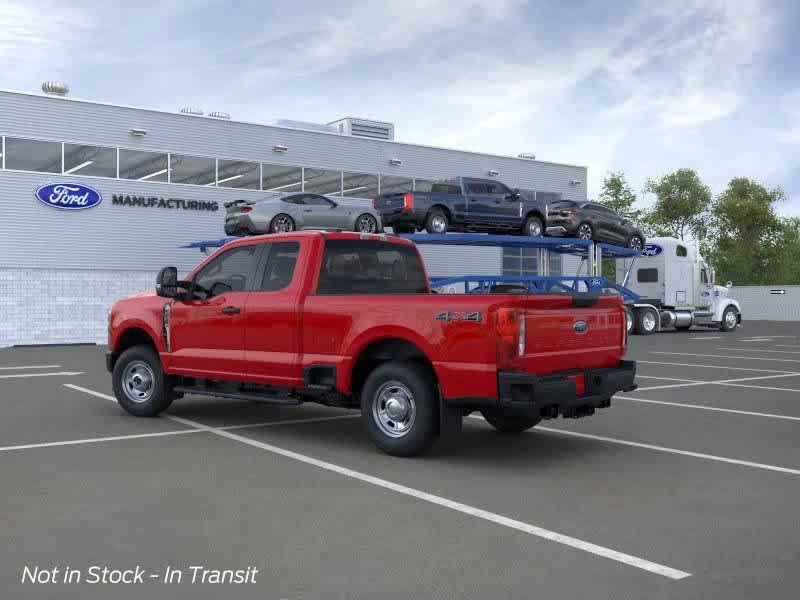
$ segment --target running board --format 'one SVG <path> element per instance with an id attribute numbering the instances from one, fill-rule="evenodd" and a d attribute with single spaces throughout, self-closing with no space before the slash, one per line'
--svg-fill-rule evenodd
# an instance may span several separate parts
<path id="1" fill-rule="evenodd" d="M 262 402 L 271 404 L 290 405 L 297 405 L 302 403 L 301 399 L 278 392 L 238 391 L 227 389 L 219 389 L 212 386 L 198 386 L 178 385 L 174 387 L 174 391 L 181 393 L 187 393 L 204 395 L 216 397 Z"/>

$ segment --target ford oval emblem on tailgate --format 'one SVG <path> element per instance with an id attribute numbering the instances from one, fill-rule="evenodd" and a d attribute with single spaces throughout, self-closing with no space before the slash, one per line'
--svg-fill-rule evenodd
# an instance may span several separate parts
<path id="1" fill-rule="evenodd" d="M 581 334 L 585 333 L 588 329 L 588 324 L 584 321 L 580 320 L 573 323 L 572 327 L 575 333 Z"/>
<path id="2" fill-rule="evenodd" d="M 55 208 L 70 210 L 78 210 L 91 208 L 98 205 L 102 202 L 102 195 L 97 191 L 85 185 L 69 183 L 58 183 L 45 185 L 38 188 L 35 193 L 36 198 L 42 203 Z"/>

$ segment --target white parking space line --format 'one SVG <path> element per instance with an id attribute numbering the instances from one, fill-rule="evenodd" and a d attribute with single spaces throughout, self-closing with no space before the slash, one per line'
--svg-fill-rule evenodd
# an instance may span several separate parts
<path id="1" fill-rule="evenodd" d="M 670 384 L 657 386 L 639 387 L 637 391 L 653 390 L 686 387 L 692 387 L 702 385 L 721 385 L 736 384 L 740 382 L 800 376 L 800 373 L 782 373 L 782 374 L 748 377 L 722 380 L 698 381 L 687 383 Z M 749 385 L 746 387 L 753 387 L 761 389 L 767 389 L 766 387 Z"/>
<path id="2" fill-rule="evenodd" d="M 621 439 L 554 428 L 538 426 L 530 432 L 542 431 L 562 435 L 588 439 L 620 445 L 685 456 L 718 462 L 795 475 L 800 475 L 800 470 L 791 468 L 737 459 L 667 447 L 644 443 Z"/>
<path id="3" fill-rule="evenodd" d="M 800 363 L 800 359 L 773 358 L 771 357 L 767 358 L 761 357 L 745 356 L 725 355 L 694 353 L 663 351 L 651 351 L 650 354 L 669 355 L 694 356 L 699 357 L 709 357 L 727 359 L 734 359 L 757 360 L 777 362 L 787 362 Z"/>
<path id="4" fill-rule="evenodd" d="M 744 348 L 718 347 L 717 346 L 717 350 L 749 351 L 756 352 L 769 353 L 788 354 L 795 355 L 800 354 L 800 351 L 777 350 L 773 350 L 762 348 L 758 348 L 750 347 Z"/>
<path id="5" fill-rule="evenodd" d="M 782 344 L 773 344 L 774 347 L 791 348 L 800 348 L 800 345 Z"/>
<path id="6" fill-rule="evenodd" d="M 61 368 L 61 365 L 54 364 L 56 365 L 36 365 L 14 366 L 1 366 L 0 370 L 21 370 L 34 369 L 57 368 Z"/>
<path id="7" fill-rule="evenodd" d="M 641 360 L 637 359 L 636 364 L 649 364 L 673 366 L 695 367 L 741 371 L 747 371 L 763 373 L 774 373 L 796 375 L 800 375 L 800 373 L 790 371 L 759 368 L 750 368 L 726 365 L 712 365 L 692 363 L 665 362 L 659 361 Z M 751 357 L 745 357 L 749 359 Z"/>
<path id="8" fill-rule="evenodd" d="M 713 340 L 722 339 L 723 336 L 710 336 L 708 337 L 690 337 L 687 339 L 694 340 Z"/>
<path id="9" fill-rule="evenodd" d="M 36 373 L 14 374 L 8 374 L 0 375 L 0 379 L 25 378 L 39 377 L 56 376 L 72 376 L 84 374 L 84 372 L 53 372 L 49 373 Z"/>
<path id="10" fill-rule="evenodd" d="M 733 414 L 777 419 L 781 420 L 800 421 L 800 417 L 790 416 L 772 413 L 766 413 L 716 407 L 705 405 L 654 400 L 627 396 L 615 396 L 614 400 L 622 400 L 650 404 L 692 409 L 696 409 Z"/>
<path id="11" fill-rule="evenodd" d="M 194 431 L 203 431 L 316 467 L 328 471 L 458 512 L 499 525 L 567 546 L 675 580 L 683 579 L 692 575 L 690 573 L 563 534 L 482 509 L 344 467 L 234 433 L 222 428 L 206 426 L 199 422 L 172 415 L 164 415 L 171 420 L 195 428 Z M 68 387 L 103 399 L 114 400 L 111 396 L 82 387 L 64 384 Z"/>
<path id="12" fill-rule="evenodd" d="M 668 377 L 658 376 L 642 375 L 637 373 L 636 376 L 637 379 L 650 379 L 671 381 L 691 383 L 705 383 L 700 380 L 692 379 L 687 379 Z"/>
<path id="13" fill-rule="evenodd" d="M 51 442 L 46 442 L 0 447 L 0 452 L 13 451 L 29 449 L 54 447 L 87 444 L 144 438 L 171 436 L 192 433 L 197 433 L 202 430 L 196 429 L 183 429 L 181 430 L 175 430 L 137 434 L 133 434 L 80 439 Z"/>
<path id="14" fill-rule="evenodd" d="M 735 383 L 727 382 L 723 382 L 718 384 L 724 386 L 745 388 L 756 389 L 768 391 L 772 391 L 789 392 L 796 393 L 800 392 L 800 389 L 769 386 L 752 385 Z"/>

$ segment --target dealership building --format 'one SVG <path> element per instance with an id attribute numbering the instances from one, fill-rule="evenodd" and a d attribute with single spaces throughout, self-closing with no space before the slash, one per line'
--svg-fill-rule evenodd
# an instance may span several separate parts
<path id="1" fill-rule="evenodd" d="M 157 269 L 172 264 L 185 274 L 202 257 L 197 250 L 179 248 L 192 241 L 223 238 L 224 202 L 262 197 L 266 191 L 307 191 L 342 197 L 344 202 L 367 203 L 380 193 L 429 189 L 434 180 L 458 175 L 495 178 L 510 186 L 533 191 L 547 199 L 586 199 L 587 168 L 536 160 L 529 154 L 514 158 L 397 142 L 393 124 L 349 117 L 325 125 L 283 120 L 268 125 L 238 121 L 223 112 L 204 112 L 190 106 L 173 113 L 69 98 L 62 84 L 45 83 L 43 95 L 0 90 L 0 203 L 4 217 L 0 223 L 0 345 L 91 342 L 104 342 L 107 311 L 114 299 L 152 287 Z M 513 248 L 422 247 L 431 275 L 519 273 L 536 271 L 536 258 Z M 41 199 L 46 189 L 48 198 L 70 193 L 68 188 L 91 189 L 97 194 L 72 204 L 83 208 L 63 209 Z M 555 258 L 550 272 L 559 272 L 561 265 Z"/>

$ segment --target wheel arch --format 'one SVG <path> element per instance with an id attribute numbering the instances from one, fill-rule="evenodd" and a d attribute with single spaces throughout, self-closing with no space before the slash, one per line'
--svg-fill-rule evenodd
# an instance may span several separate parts
<path id="1" fill-rule="evenodd" d="M 427 220 L 428 216 L 436 209 L 440 209 L 444 213 L 448 220 L 449 224 L 453 224 L 452 214 L 451 210 L 445 205 L 440 203 L 436 203 L 429 207 L 426 212 L 425 219 Z"/>
<path id="2" fill-rule="evenodd" d="M 438 380 L 435 368 L 429 354 L 418 341 L 413 339 L 413 336 L 395 333 L 365 340 L 358 345 L 358 350 L 352 354 L 353 358 L 352 366 L 348 371 L 342 383 L 347 390 L 354 395 L 359 394 L 367 377 L 375 368 L 384 363 L 393 360 L 401 360 L 418 363 L 424 367 L 437 382 Z"/>
<path id="3" fill-rule="evenodd" d="M 159 346 L 157 341 L 158 337 L 144 323 L 132 323 L 122 329 L 112 342 L 111 347 L 112 352 L 111 367 L 113 367 L 117 359 L 125 350 L 138 345 L 145 345 L 150 347 L 158 353 L 164 351 Z"/>

